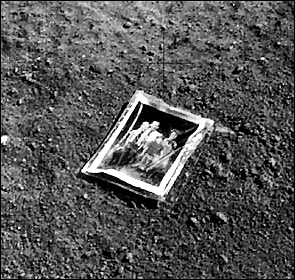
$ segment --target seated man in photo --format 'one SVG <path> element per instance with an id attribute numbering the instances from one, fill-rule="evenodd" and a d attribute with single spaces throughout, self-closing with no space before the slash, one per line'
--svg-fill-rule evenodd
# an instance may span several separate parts
<path id="1" fill-rule="evenodd" d="M 172 129 L 170 133 L 169 137 L 166 138 L 162 140 L 161 144 L 163 148 L 161 151 L 160 155 L 156 157 L 154 157 L 153 161 L 150 165 L 146 170 L 147 171 L 149 171 L 156 168 L 162 170 L 160 171 L 165 171 L 165 170 L 168 165 L 170 158 L 169 154 L 176 149 L 177 145 L 176 141 L 175 140 L 178 135 L 179 135 L 179 131 Z"/>
<path id="2" fill-rule="evenodd" d="M 161 151 L 163 148 L 161 144 L 163 138 L 161 134 L 158 134 L 155 140 L 147 143 L 146 146 L 142 152 L 140 156 L 142 156 L 139 162 L 135 164 L 132 165 L 132 167 L 137 167 L 142 170 L 144 171 L 149 164 L 153 161 L 154 157 L 158 157 L 160 155 Z"/>

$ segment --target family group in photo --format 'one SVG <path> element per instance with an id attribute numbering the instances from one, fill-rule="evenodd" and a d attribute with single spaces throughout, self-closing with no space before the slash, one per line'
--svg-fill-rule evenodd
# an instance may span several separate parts
<path id="1" fill-rule="evenodd" d="M 158 131 L 160 124 L 157 120 L 151 123 L 147 122 L 143 122 L 140 127 L 127 133 L 116 145 L 113 153 L 108 165 L 127 166 L 146 172 L 156 169 L 156 170 L 165 172 L 168 165 L 170 157 L 177 145 L 175 138 L 179 135 L 179 131 L 172 129 L 170 132 L 168 137 L 164 137 L 162 133 Z"/>

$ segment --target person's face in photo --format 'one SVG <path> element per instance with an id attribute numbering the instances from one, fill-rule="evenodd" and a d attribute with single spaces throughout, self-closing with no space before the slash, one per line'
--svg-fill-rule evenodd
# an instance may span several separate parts
<path id="1" fill-rule="evenodd" d="M 156 139 L 156 143 L 161 144 L 161 143 L 163 139 L 161 136 L 158 136 Z"/>
<path id="2" fill-rule="evenodd" d="M 149 127 L 149 123 L 147 122 L 143 122 L 141 126 L 142 131 L 143 130 L 145 130 Z"/>
<path id="3" fill-rule="evenodd" d="M 155 130 L 159 128 L 159 122 L 154 121 L 151 125 L 151 128 L 155 129 Z"/>
<path id="4" fill-rule="evenodd" d="M 172 140 L 176 139 L 177 135 L 178 134 L 174 131 L 172 131 L 169 137 L 170 140 Z"/>

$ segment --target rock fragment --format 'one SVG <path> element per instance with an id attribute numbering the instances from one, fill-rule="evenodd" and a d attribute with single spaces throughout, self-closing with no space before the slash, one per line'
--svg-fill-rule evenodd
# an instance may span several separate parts
<path id="1" fill-rule="evenodd" d="M 128 29 L 132 26 L 132 23 L 130 22 L 126 22 L 123 24 L 123 28 Z"/>
<path id="2" fill-rule="evenodd" d="M 220 221 L 224 223 L 228 223 L 228 218 L 225 216 L 226 215 L 221 212 L 217 212 L 216 215 L 216 216 L 218 219 Z"/>
<path id="3" fill-rule="evenodd" d="M 2 145 L 6 146 L 8 143 L 9 139 L 8 135 L 5 135 L 1 136 L 1 145 Z"/>

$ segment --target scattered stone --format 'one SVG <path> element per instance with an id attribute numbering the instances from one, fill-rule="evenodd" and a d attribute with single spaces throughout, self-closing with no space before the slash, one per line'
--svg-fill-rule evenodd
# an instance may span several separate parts
<path id="1" fill-rule="evenodd" d="M 147 50 L 145 46 L 143 45 L 138 48 L 140 49 L 144 52 Z"/>
<path id="2" fill-rule="evenodd" d="M 274 158 L 270 158 L 270 162 L 273 168 L 276 164 L 276 160 Z"/>
<path id="3" fill-rule="evenodd" d="M 196 194 L 197 194 L 198 197 L 203 201 L 205 201 L 205 196 L 201 188 L 199 187 Z"/>
<path id="4" fill-rule="evenodd" d="M 224 262 L 225 263 L 227 264 L 229 260 L 228 259 L 225 255 L 221 254 L 220 256 L 221 258 Z"/>
<path id="5" fill-rule="evenodd" d="M 124 267 L 122 266 L 121 265 L 118 269 L 118 274 L 122 274 L 124 271 Z"/>
<path id="6" fill-rule="evenodd" d="M 251 170 L 251 175 L 258 176 L 259 174 L 259 173 L 256 168 L 252 167 Z"/>
<path id="7" fill-rule="evenodd" d="M 146 54 L 149 56 L 154 56 L 154 52 L 150 51 Z"/>
<path id="8" fill-rule="evenodd" d="M 285 188 L 287 192 L 287 193 L 291 195 L 293 192 L 294 194 L 294 187 L 293 187 L 289 185 L 288 184 Z"/>
<path id="9" fill-rule="evenodd" d="M 199 226 L 199 221 L 196 219 L 198 218 L 192 217 L 191 216 L 190 221 L 194 226 Z"/>
<path id="10" fill-rule="evenodd" d="M 239 66 L 235 66 L 237 67 L 233 70 L 232 74 L 237 75 L 235 74 L 239 74 L 243 71 L 244 67 L 241 65 L 237 65 Z"/>
<path id="11" fill-rule="evenodd" d="M 107 72 L 107 74 L 113 74 L 114 70 L 113 69 L 109 69 Z"/>
<path id="12" fill-rule="evenodd" d="M 45 62 L 46 67 L 47 66 L 49 66 L 53 63 L 52 62 L 51 58 L 47 58 Z"/>
<path id="13" fill-rule="evenodd" d="M 36 142 L 33 142 L 29 144 L 29 148 L 33 151 L 37 149 L 38 145 Z"/>
<path id="14" fill-rule="evenodd" d="M 24 102 L 24 98 L 20 98 L 17 102 L 17 105 L 22 105 Z"/>
<path id="15" fill-rule="evenodd" d="M 294 228 L 290 226 L 287 228 L 287 232 L 293 234 L 294 232 Z"/>
<path id="16" fill-rule="evenodd" d="M 33 78 L 33 74 L 31 73 L 25 73 L 24 76 L 26 81 L 33 82 L 34 82 Z"/>
<path id="17" fill-rule="evenodd" d="M 89 197 L 87 193 L 86 192 L 83 196 L 83 198 L 87 200 Z"/>
<path id="18" fill-rule="evenodd" d="M 129 263 L 133 263 L 134 261 L 133 254 L 129 252 L 128 252 L 125 257 L 125 258 Z"/>
<path id="19" fill-rule="evenodd" d="M 225 223 L 228 223 L 228 218 L 225 216 L 226 215 L 220 212 L 217 212 L 216 215 L 217 218 L 221 221 Z"/>
<path id="20" fill-rule="evenodd" d="M 9 140 L 9 137 L 7 135 L 3 135 L 2 137 L 1 135 L 1 145 L 2 145 L 6 146 Z"/>
<path id="21" fill-rule="evenodd" d="M 95 73 L 100 74 L 102 73 L 102 69 L 97 65 L 91 65 L 89 68 L 89 70 Z"/>
<path id="22" fill-rule="evenodd" d="M 132 23 L 130 22 L 126 22 L 123 24 L 123 28 L 128 29 L 132 26 Z"/>
<path id="23" fill-rule="evenodd" d="M 228 161 L 228 162 L 232 160 L 232 153 L 231 152 L 227 152 L 226 155 L 225 159 L 226 157 L 226 161 Z"/>
<path id="24" fill-rule="evenodd" d="M 9 93 L 13 95 L 16 95 L 18 93 L 17 89 L 13 87 L 10 91 Z"/>

